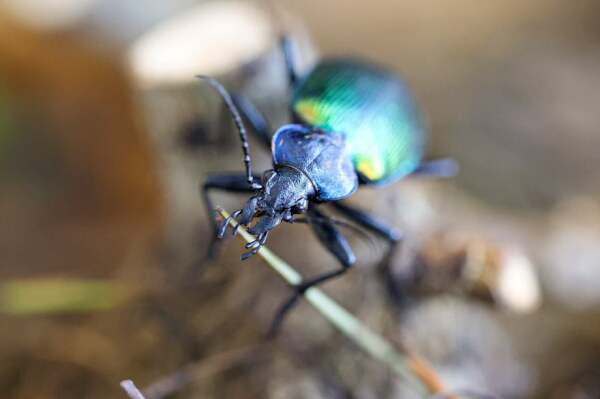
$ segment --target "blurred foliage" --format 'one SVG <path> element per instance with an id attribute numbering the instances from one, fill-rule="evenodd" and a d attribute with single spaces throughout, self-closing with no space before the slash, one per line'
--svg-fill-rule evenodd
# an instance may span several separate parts
<path id="1" fill-rule="evenodd" d="M 7 152 L 11 142 L 12 136 L 15 132 L 12 119 L 10 102 L 0 80 L 0 161 L 1 163 Z"/>
<path id="2" fill-rule="evenodd" d="M 124 303 L 129 295 L 125 287 L 114 281 L 100 281 L 50 278 L 52 279 L 36 279 L 7 281 L 0 283 L 0 312 L 15 315 L 28 315 L 58 313 L 87 312 L 111 309 Z"/>

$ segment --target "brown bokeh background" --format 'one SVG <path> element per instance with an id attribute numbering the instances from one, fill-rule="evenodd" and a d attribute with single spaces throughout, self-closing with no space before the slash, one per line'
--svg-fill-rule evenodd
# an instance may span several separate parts
<path id="1" fill-rule="evenodd" d="M 398 274 L 417 263 L 426 269 L 401 307 L 391 302 L 375 267 L 385 247 L 352 237 L 360 263 L 351 275 L 325 289 L 360 318 L 393 340 L 402 340 L 429 360 L 451 388 L 470 387 L 506 398 L 600 398 L 600 311 L 600 149 L 599 7 L 596 1 L 375 1 L 359 3 L 303 0 L 282 2 L 277 6 L 302 22 L 321 55 L 356 54 L 391 67 L 407 79 L 430 124 L 430 156 L 453 156 L 461 165 L 461 174 L 450 182 L 410 181 L 386 189 L 361 191 L 353 200 L 406 229 L 407 245 L 394 259 Z M 144 118 L 136 83 L 127 67 L 127 52 L 134 40 L 162 20 L 193 5 L 196 1 L 156 2 L 146 8 L 136 2 L 96 1 L 80 19 L 63 26 L 40 26 L 15 15 L 12 6 L 0 6 L 0 270 L 3 299 L 9 283 L 54 278 L 108 281 L 123 296 L 107 309 L 83 311 L 76 309 L 25 314 L 0 305 L 0 396 L 14 398 L 91 398 L 124 397 L 117 382 L 128 377 L 145 387 L 170 375 L 185 376 L 172 397 L 241 398 L 412 398 L 397 379 L 332 330 L 318 314 L 304 304 L 291 317 L 278 339 L 266 342 L 262 338 L 273 312 L 285 297 L 288 289 L 257 258 L 241 264 L 239 242 L 228 241 L 218 261 L 203 265 L 192 278 L 187 274 L 190 264 L 198 265 L 210 235 L 198 193 L 192 228 L 179 235 L 170 214 L 163 154 L 174 149 L 157 145 Z M 515 313 L 494 301 L 494 277 L 465 284 L 456 274 L 477 247 L 483 267 L 498 268 L 516 251 L 534 266 L 544 304 L 525 313 Z M 308 275 L 336 265 L 302 226 L 283 226 L 270 240 L 268 246 Z M 208 171 L 239 169 L 237 142 L 224 138 L 177 150 L 200 182 Z M 219 196 L 228 208 L 239 203 Z M 272 97 L 272 103 L 283 103 L 286 97 Z M 264 155 L 258 164 L 268 166 Z"/>

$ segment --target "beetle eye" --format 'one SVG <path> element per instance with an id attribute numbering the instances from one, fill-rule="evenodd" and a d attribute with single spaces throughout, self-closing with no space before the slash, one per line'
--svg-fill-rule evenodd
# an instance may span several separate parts
<path id="1" fill-rule="evenodd" d="M 287 209 L 283 216 L 283 220 L 287 222 L 291 222 L 293 218 L 291 210 Z"/>
<path id="2" fill-rule="evenodd" d="M 305 197 L 304 199 L 303 197 L 295 206 L 295 210 L 298 212 L 304 212 L 306 211 L 308 206 L 308 202 Z"/>

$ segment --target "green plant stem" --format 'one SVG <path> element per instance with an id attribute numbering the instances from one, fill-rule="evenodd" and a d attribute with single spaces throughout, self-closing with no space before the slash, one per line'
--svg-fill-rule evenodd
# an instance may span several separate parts
<path id="1" fill-rule="evenodd" d="M 414 359 L 397 351 L 391 343 L 370 329 L 354 316 L 319 289 L 315 287 L 306 290 L 305 297 L 311 305 L 315 308 L 338 330 L 375 359 L 389 367 L 393 372 L 407 381 L 424 397 L 429 393 L 439 393 L 439 387 L 435 387 L 435 383 L 424 381 L 419 373 L 415 373 L 415 362 L 422 362 L 419 366 L 423 366 L 423 361 Z M 267 248 L 262 246 L 258 253 L 269 265 L 291 285 L 302 283 L 302 276 L 292 267 Z M 240 225 L 237 232 L 248 242 L 254 241 L 255 237 L 248 232 Z M 226 219 L 230 214 L 219 208 L 219 214 Z M 237 222 L 230 218 L 231 227 L 237 227 Z"/>

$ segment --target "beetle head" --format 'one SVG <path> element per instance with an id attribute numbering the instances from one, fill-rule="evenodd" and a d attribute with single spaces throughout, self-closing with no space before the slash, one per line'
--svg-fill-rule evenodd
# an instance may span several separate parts
<path id="1" fill-rule="evenodd" d="M 243 255 L 241 259 L 245 259 L 257 253 L 260 248 L 266 241 L 269 232 L 282 222 L 293 222 L 293 215 L 304 213 L 308 208 L 310 198 L 315 192 L 313 185 L 307 176 L 295 167 L 280 166 L 275 170 L 270 170 L 264 173 L 262 187 L 256 194 L 249 198 L 243 208 L 235 212 L 231 216 L 239 225 L 247 227 L 249 232 L 256 236 L 256 240 L 245 246 L 251 250 Z M 225 220 L 220 227 L 218 234 L 221 238 L 225 233 L 230 220 Z M 256 223 L 250 225 L 255 219 Z M 238 230 L 236 226 L 234 233 Z"/>

